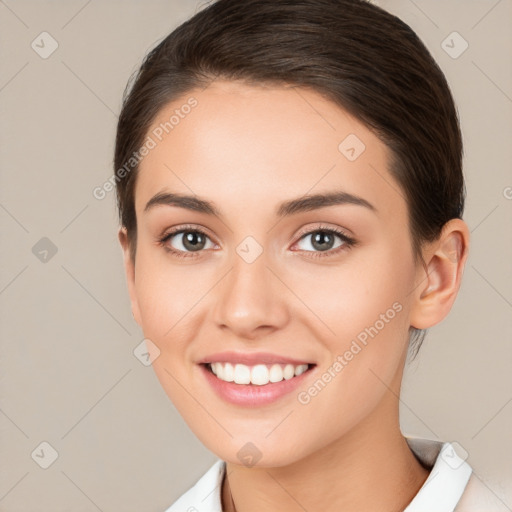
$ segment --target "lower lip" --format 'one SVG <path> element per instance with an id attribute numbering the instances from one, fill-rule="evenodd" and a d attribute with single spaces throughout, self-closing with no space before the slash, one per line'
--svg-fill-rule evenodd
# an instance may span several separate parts
<path id="1" fill-rule="evenodd" d="M 315 366 L 310 366 L 307 371 L 298 376 L 275 383 L 269 383 L 265 385 L 257 385 L 251 384 L 243 385 L 224 381 L 216 377 L 208 368 L 206 364 L 200 364 L 201 370 L 216 393 L 223 399 L 230 403 L 237 405 L 255 407 L 272 403 L 298 388 L 311 373 Z"/>

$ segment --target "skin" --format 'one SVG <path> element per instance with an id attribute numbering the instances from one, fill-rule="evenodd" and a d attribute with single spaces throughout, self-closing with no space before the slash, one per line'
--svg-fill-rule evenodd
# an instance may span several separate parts
<path id="1" fill-rule="evenodd" d="M 469 245 L 469 229 L 462 220 L 453 219 L 445 225 L 439 239 L 423 247 L 424 266 L 414 260 L 405 200 L 387 167 L 389 149 L 360 122 L 312 90 L 249 85 L 217 80 L 203 91 L 193 91 L 163 108 L 148 134 L 193 95 L 198 105 L 142 160 L 135 193 L 138 226 L 135 264 L 129 257 L 129 242 L 123 227 L 119 232 L 134 318 L 161 353 L 152 364 L 162 386 L 191 429 L 208 449 L 227 462 L 227 474 L 222 487 L 223 510 L 239 512 L 325 510 L 403 511 L 424 482 L 429 472 L 414 458 L 399 428 L 398 402 L 410 327 L 424 329 L 439 323 L 450 310 L 458 292 Z M 365 328 L 371 326 L 397 301 L 402 308 L 307 405 L 299 402 L 295 391 L 271 404 L 255 408 L 232 405 L 220 399 L 206 381 L 196 362 L 210 354 L 225 350 L 244 352 L 271 352 L 317 363 L 300 390 L 307 390 Z M 354 204 L 333 205 L 280 218 L 274 213 L 282 201 L 339 189 L 366 199 L 377 211 Z M 157 242 L 160 235 L 185 223 L 207 231 L 206 247 L 187 258 L 176 257 Z M 144 212 L 146 202 L 161 191 L 195 195 L 216 204 L 219 216 L 162 204 Z M 335 253 L 342 242 L 338 237 L 330 253 L 313 247 L 311 232 L 320 227 L 339 228 L 358 242 Z M 355 161 L 349 161 L 337 148 L 348 134 L 355 134 L 367 147 Z M 248 235 L 254 238 L 264 251 L 253 263 L 247 263 L 235 250 Z M 253 467 L 245 466 L 236 454 L 248 442 L 252 442 L 262 455 Z M 181 235 L 176 235 L 166 245 L 186 252 Z"/>

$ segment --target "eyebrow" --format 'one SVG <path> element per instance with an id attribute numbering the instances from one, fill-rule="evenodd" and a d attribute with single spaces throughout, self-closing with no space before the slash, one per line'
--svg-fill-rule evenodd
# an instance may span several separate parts
<path id="1" fill-rule="evenodd" d="M 369 202 L 363 198 L 343 191 L 334 191 L 336 192 L 308 195 L 281 203 L 276 210 L 277 217 L 283 217 L 331 206 L 349 204 L 361 206 L 377 213 L 377 209 Z M 216 208 L 214 204 L 206 200 L 201 199 L 195 196 L 164 192 L 160 192 L 153 196 L 147 203 L 143 212 L 147 212 L 158 205 L 175 206 L 202 213 L 221 217 L 220 211 Z"/>
<path id="2" fill-rule="evenodd" d="M 376 213 L 377 209 L 368 201 L 358 196 L 342 191 L 334 191 L 334 192 L 303 196 L 303 197 L 282 203 L 277 210 L 277 216 L 282 217 L 302 212 L 310 211 L 326 207 L 338 205 L 351 204 L 364 207 Z"/>

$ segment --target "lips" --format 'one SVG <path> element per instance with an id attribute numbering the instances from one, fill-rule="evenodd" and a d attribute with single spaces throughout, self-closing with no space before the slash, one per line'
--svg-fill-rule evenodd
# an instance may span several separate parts
<path id="1" fill-rule="evenodd" d="M 254 366 L 258 364 L 264 364 L 268 365 L 277 364 L 290 364 L 294 366 L 305 365 L 315 365 L 313 361 L 305 359 L 298 359 L 272 353 L 264 352 L 243 352 L 228 351 L 224 352 L 212 354 L 198 361 L 199 364 L 205 364 L 218 362 L 222 363 L 241 364 L 248 366 Z"/>
<path id="2" fill-rule="evenodd" d="M 315 372 L 316 363 L 306 359 L 299 359 L 277 354 L 264 352 L 244 352 L 228 351 L 209 355 L 197 362 L 201 373 L 214 391 L 222 400 L 238 406 L 257 407 L 270 404 L 290 394 Z"/>

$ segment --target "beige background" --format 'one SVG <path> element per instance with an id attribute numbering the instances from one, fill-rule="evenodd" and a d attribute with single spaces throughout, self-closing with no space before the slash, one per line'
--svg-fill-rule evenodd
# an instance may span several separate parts
<path id="1" fill-rule="evenodd" d="M 202 4 L 192 0 L 113 1 L 26 1 L 0 0 L 1 67 L 0 72 L 0 158 L 1 168 L 0 219 L 2 230 L 0 277 L 1 328 L 0 419 L 0 511 L 162 511 L 200 477 L 216 458 L 195 439 L 161 388 L 150 367 L 143 366 L 132 352 L 144 337 L 131 315 L 117 239 L 114 192 L 99 202 L 91 193 L 113 173 L 111 167 L 116 120 L 125 84 L 144 54 Z M 512 58 L 512 0 L 384 0 L 377 2 L 409 23 L 425 42 L 448 77 L 460 110 L 466 150 L 467 206 L 465 218 L 472 232 L 472 247 L 460 294 L 449 318 L 431 330 L 416 361 L 409 366 L 404 381 L 401 412 L 404 433 L 460 443 L 477 475 L 512 509 L 512 268 L 511 212 L 512 206 Z M 56 51 L 44 60 L 30 45 L 45 30 L 59 43 Z M 446 53 L 441 43 L 455 30 L 470 44 L 456 60 Z M 43 237 L 50 239 L 58 251 L 45 262 L 36 257 Z M 50 461 L 51 451 L 43 441 L 54 447 L 59 457 L 45 470 L 38 463 Z"/>

